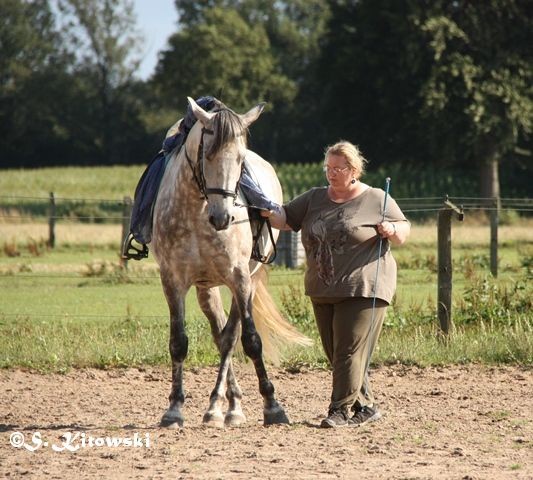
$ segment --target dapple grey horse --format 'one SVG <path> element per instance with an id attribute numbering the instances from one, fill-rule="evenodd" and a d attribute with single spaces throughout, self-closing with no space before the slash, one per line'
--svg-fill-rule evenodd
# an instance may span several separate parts
<path id="1" fill-rule="evenodd" d="M 241 406 L 242 394 L 233 371 L 232 355 L 241 329 L 243 350 L 253 362 L 259 382 L 259 390 L 263 398 L 264 425 L 289 422 L 287 416 L 275 397 L 273 384 L 268 378 L 263 356 L 265 344 L 276 338 L 291 343 L 308 344 L 308 339 L 291 326 L 278 312 L 265 286 L 260 264 L 251 260 L 252 236 L 247 209 L 236 205 L 240 175 L 244 160 L 259 181 L 265 194 L 278 203 L 282 202 L 281 187 L 272 165 L 247 149 L 247 129 L 261 114 L 264 105 L 258 105 L 240 116 L 219 102 L 215 111 L 206 112 L 189 97 L 189 103 L 197 120 L 182 147 L 169 161 L 154 209 L 152 249 L 160 267 L 161 281 L 170 312 L 170 337 L 169 346 L 172 365 L 172 384 L 168 409 L 161 419 L 161 426 L 182 427 L 184 420 L 182 410 L 184 402 L 183 365 L 188 349 L 188 339 L 185 326 L 185 298 L 190 287 L 195 286 L 199 305 L 209 321 L 214 339 L 220 353 L 220 363 L 218 375 L 203 422 L 211 426 L 238 425 L 246 421 Z M 227 286 L 233 297 L 227 320 L 219 290 L 221 285 Z M 227 411 L 222 414 L 226 396 L 229 404 Z M 261 324 L 266 332 L 259 334 Z"/>

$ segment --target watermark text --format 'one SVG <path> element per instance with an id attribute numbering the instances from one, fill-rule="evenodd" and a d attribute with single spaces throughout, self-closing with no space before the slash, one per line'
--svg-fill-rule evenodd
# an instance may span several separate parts
<path id="1" fill-rule="evenodd" d="M 14 448 L 25 449 L 32 452 L 42 448 L 50 448 L 54 451 L 58 452 L 67 451 L 74 452 L 85 448 L 106 447 L 117 448 L 121 447 L 132 448 L 150 448 L 151 445 L 149 433 L 140 434 L 136 432 L 131 436 L 126 437 L 114 436 L 95 436 L 89 435 L 84 432 L 66 432 L 61 435 L 58 441 L 51 442 L 42 437 L 41 433 L 37 431 L 30 435 L 19 432 L 13 432 L 10 436 L 10 443 Z"/>

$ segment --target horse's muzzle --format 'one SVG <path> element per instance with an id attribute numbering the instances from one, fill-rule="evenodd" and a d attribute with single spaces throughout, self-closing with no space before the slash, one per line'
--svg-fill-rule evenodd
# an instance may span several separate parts
<path id="1" fill-rule="evenodd" d="M 234 221 L 234 217 L 229 215 L 229 213 L 225 213 L 220 215 L 210 215 L 209 220 L 210 224 L 218 231 L 224 230 L 228 228 L 230 224 Z"/>

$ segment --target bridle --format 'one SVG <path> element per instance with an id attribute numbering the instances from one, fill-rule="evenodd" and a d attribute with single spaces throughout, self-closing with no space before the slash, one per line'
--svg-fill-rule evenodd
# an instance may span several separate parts
<path id="1" fill-rule="evenodd" d="M 186 145 L 183 145 L 184 150 L 187 161 L 190 167 L 195 181 L 198 186 L 200 192 L 207 202 L 209 195 L 220 195 L 226 198 L 230 197 L 233 198 L 234 204 L 238 194 L 238 192 L 241 175 L 240 174 L 234 190 L 219 188 L 207 188 L 204 172 L 204 160 L 203 156 L 204 150 L 204 135 L 214 135 L 214 131 L 206 128 L 202 126 L 200 141 L 197 154 L 196 164 L 198 167 L 198 172 L 197 172 L 194 164 L 187 151 Z M 220 111 L 221 109 L 215 111 Z"/>
<path id="2" fill-rule="evenodd" d="M 238 191 L 242 174 L 244 167 L 244 161 L 241 166 L 241 172 L 235 186 L 234 190 L 219 188 L 207 188 L 203 165 L 204 161 L 203 155 L 204 151 L 204 135 L 214 135 L 214 131 L 206 128 L 202 125 L 201 135 L 197 155 L 196 164 L 198 167 L 198 173 L 193 162 L 189 155 L 185 143 L 183 145 L 184 153 L 192 173 L 194 179 L 203 198 L 207 201 L 210 194 L 217 195 L 221 195 L 225 198 L 229 197 L 233 198 L 233 206 L 242 207 L 253 207 L 253 205 L 247 205 L 235 202 L 238 196 Z M 257 235 L 253 240 L 255 249 L 263 228 L 263 224 L 266 223 L 268 231 L 273 248 L 273 255 L 265 256 L 260 254 L 254 258 L 262 263 L 268 264 L 273 262 L 277 255 L 276 244 L 273 234 L 271 224 L 267 218 L 260 217 L 263 223 L 261 222 Z M 222 108 L 214 111 L 219 112 Z"/>

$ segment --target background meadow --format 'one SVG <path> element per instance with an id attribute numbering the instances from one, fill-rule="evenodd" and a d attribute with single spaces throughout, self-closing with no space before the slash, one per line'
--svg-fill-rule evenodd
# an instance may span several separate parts
<path id="1" fill-rule="evenodd" d="M 132 194 L 144 166 L 128 167 L 73 168 L 4 171 L 0 177 L 0 298 L 0 367 L 18 366 L 57 371 L 86 366 L 102 367 L 167 363 L 168 359 L 168 313 L 158 276 L 158 267 L 152 258 L 138 262 L 130 261 L 126 268 L 119 260 L 121 232 L 121 198 Z M 393 249 L 399 267 L 397 295 L 391 308 L 373 361 L 377 363 L 399 362 L 419 365 L 474 362 L 531 364 L 533 359 L 532 319 L 533 219 L 507 210 L 499 230 L 499 274 L 497 280 L 490 275 L 489 260 L 490 231 L 486 215 L 477 209 L 467 210 L 464 222 L 453 221 L 452 232 L 454 279 L 454 331 L 445 339 L 439 332 L 436 314 L 437 280 L 437 234 L 436 207 L 414 213 L 412 234 L 407 244 Z M 295 325 L 315 340 L 314 346 L 306 349 L 290 348 L 285 352 L 285 365 L 296 370 L 301 365 L 327 366 L 319 341 L 308 300 L 303 294 L 303 268 L 269 267 L 269 289 L 280 309 Z M 211 365 L 219 362 L 207 322 L 197 305 L 192 289 L 187 299 L 187 327 L 190 340 L 188 363 L 195 365 Z M 55 192 L 58 209 L 55 248 L 48 247 L 47 198 L 49 191 Z M 318 182 L 318 177 L 310 176 L 292 189 L 303 189 Z M 89 210 L 101 207 L 96 200 L 115 207 L 86 215 Z M 290 189 L 290 176 L 280 174 L 284 187 Z M 227 308 L 228 293 L 223 291 Z"/>

